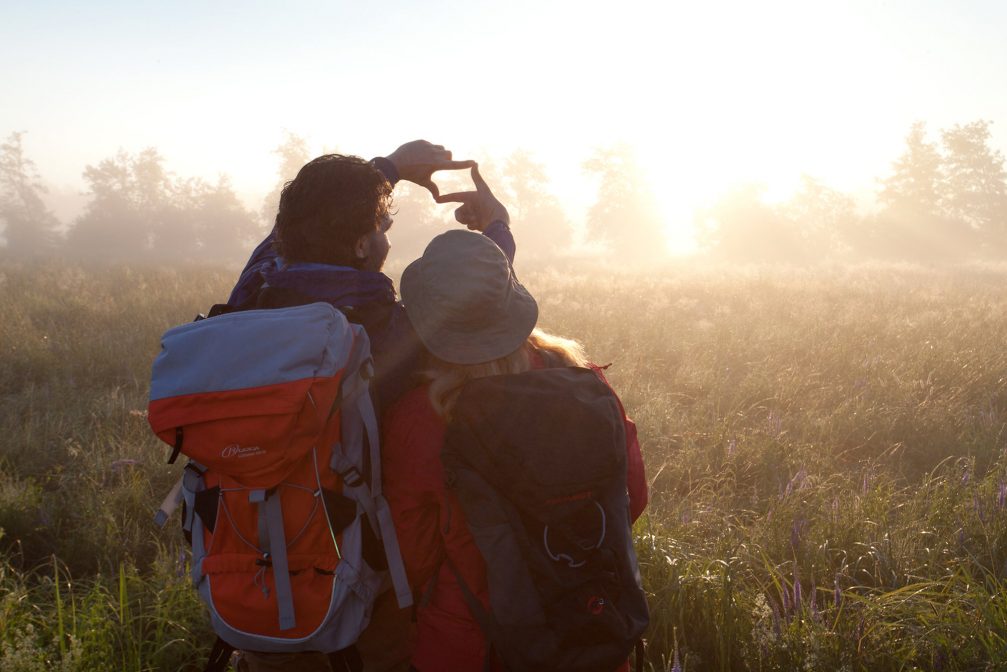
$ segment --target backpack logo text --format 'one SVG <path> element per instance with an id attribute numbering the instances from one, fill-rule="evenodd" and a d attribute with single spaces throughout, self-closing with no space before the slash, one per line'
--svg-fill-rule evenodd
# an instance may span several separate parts
<path id="1" fill-rule="evenodd" d="M 225 447 L 221 452 L 221 458 L 229 458 L 233 457 L 244 458 L 265 453 L 265 450 L 258 446 L 251 446 L 243 447 L 237 444 L 232 444 Z"/>

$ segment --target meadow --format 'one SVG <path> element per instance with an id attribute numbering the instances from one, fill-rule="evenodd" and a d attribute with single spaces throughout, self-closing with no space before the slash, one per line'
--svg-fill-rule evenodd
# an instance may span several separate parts
<path id="1" fill-rule="evenodd" d="M 634 530 L 641 568 L 652 611 L 647 669 L 691 671 L 890 670 L 995 670 L 1007 665 L 1007 273 L 996 269 L 927 270 L 918 268 L 861 267 L 812 270 L 669 270 L 660 276 L 538 273 L 523 278 L 540 301 L 542 327 L 583 341 L 594 362 L 611 365 L 607 374 L 638 426 L 651 486 L 651 505 Z M 212 640 L 205 616 L 186 575 L 187 554 L 175 520 L 163 532 L 152 525 L 152 512 L 179 472 L 165 463 L 168 450 L 151 435 L 144 416 L 150 367 L 162 332 L 225 298 L 235 272 L 184 267 L 168 270 L 0 264 L 0 660 L 1 670 L 199 670 Z"/>

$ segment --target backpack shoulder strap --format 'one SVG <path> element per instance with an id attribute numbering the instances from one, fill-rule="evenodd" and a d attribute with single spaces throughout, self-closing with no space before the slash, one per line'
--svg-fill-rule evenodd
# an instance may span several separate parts
<path id="1" fill-rule="evenodd" d="M 347 373 L 342 384 L 339 397 L 341 408 L 341 440 L 333 449 L 330 467 L 343 478 L 345 495 L 356 500 L 367 514 L 368 521 L 375 536 L 383 542 L 389 571 L 400 609 L 412 606 L 412 592 L 408 582 L 389 507 L 382 493 L 380 443 L 378 424 L 370 392 L 370 384 L 374 371 L 365 329 L 358 326 L 358 342 L 354 344 L 354 351 L 346 368 Z"/>

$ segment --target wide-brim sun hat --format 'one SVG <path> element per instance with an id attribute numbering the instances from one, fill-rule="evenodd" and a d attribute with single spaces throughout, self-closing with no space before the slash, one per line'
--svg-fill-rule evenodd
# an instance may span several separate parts
<path id="1" fill-rule="evenodd" d="M 484 235 L 464 230 L 453 230 L 434 237 L 421 256 L 403 271 L 400 287 L 405 309 L 419 338 L 433 355 L 446 362 L 463 365 L 485 363 L 513 353 L 524 343 L 534 328 L 538 317 L 538 306 L 531 294 L 517 281 L 507 257 L 495 243 Z"/>

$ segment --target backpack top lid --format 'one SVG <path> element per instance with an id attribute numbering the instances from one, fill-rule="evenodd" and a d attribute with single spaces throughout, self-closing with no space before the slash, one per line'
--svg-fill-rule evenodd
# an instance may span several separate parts
<path id="1" fill-rule="evenodd" d="M 368 351 L 366 335 L 361 327 L 349 324 L 344 316 L 329 304 L 316 303 L 283 309 L 242 311 L 213 317 L 171 329 L 162 337 L 162 350 L 153 365 L 148 421 L 155 434 L 173 448 L 171 463 L 180 452 L 206 468 L 217 469 L 249 486 L 272 487 L 328 432 L 339 428 L 329 422 L 346 371 L 360 366 Z"/>
<path id="2" fill-rule="evenodd" d="M 169 330 L 162 337 L 162 350 L 153 364 L 150 401 L 177 396 L 266 386 L 309 378 L 333 376 L 347 364 L 355 337 L 355 330 L 336 309 L 327 303 L 317 302 L 285 309 L 241 311 L 182 325 Z"/>
<path id="3" fill-rule="evenodd" d="M 447 431 L 446 444 L 498 489 L 512 493 L 518 498 L 552 498 L 575 495 L 589 484 L 626 478 L 625 430 L 619 405 L 614 394 L 593 370 L 576 367 L 563 367 L 534 370 L 522 373 L 481 378 L 467 383 L 459 396 Z"/>

